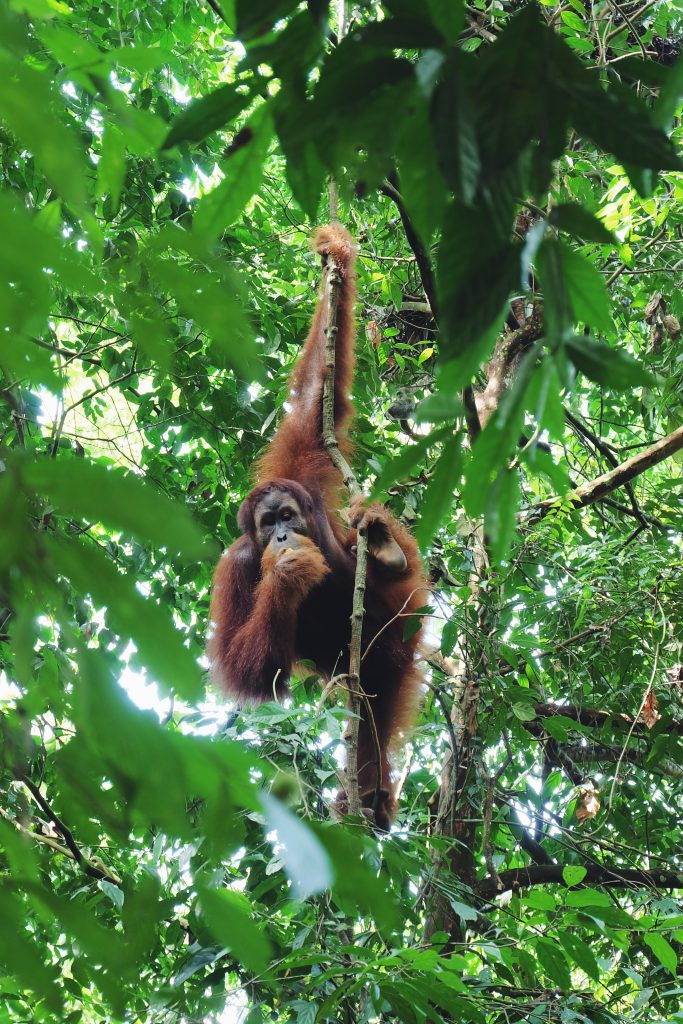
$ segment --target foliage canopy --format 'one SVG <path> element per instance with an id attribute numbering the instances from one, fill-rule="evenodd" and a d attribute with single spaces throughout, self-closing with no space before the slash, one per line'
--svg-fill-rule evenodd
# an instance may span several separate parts
<path id="1" fill-rule="evenodd" d="M 349 32 L 340 41 L 322 0 L 167 2 L 7 0 L 0 16 L 0 1022 L 375 1021 L 563 1024 L 682 1021 L 683 624 L 681 476 L 683 260 L 682 2 L 389 0 L 351 5 Z M 322 704 L 315 674 L 294 679 L 292 700 L 234 714 L 206 686 L 202 656 L 212 564 L 236 534 L 236 509 L 250 487 L 250 470 L 287 398 L 287 378 L 315 301 L 316 269 L 306 246 L 312 223 L 325 219 L 328 176 L 337 178 L 344 217 L 360 242 L 356 463 L 360 478 L 417 532 L 433 581 L 429 691 L 401 766 L 402 814 L 391 836 L 376 838 L 361 822 L 331 823 L 327 808 L 339 771 L 345 708 L 333 695 Z"/>

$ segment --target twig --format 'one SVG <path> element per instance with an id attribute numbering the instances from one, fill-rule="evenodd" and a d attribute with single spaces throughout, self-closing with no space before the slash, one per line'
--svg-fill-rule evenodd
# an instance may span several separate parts
<path id="1" fill-rule="evenodd" d="M 647 50 L 642 40 L 639 35 L 636 27 L 624 8 L 613 0 L 609 0 L 610 6 L 614 8 L 615 13 L 620 14 L 623 18 L 631 33 L 635 38 L 644 58 L 647 58 Z M 619 31 L 623 31 L 623 27 L 619 26 Z"/>
<path id="2" fill-rule="evenodd" d="M 485 863 L 496 891 L 502 891 L 504 887 L 494 863 L 492 849 L 490 843 L 490 831 L 493 809 L 493 802 L 495 787 L 495 778 L 486 776 L 485 771 L 486 789 L 482 825 L 482 845 Z"/>
<path id="3" fill-rule="evenodd" d="M 429 253 L 422 243 L 406 211 L 401 194 L 393 182 L 386 180 L 379 190 L 392 200 L 396 206 L 400 216 L 407 240 L 416 259 L 423 287 L 429 303 L 434 318 L 438 323 L 439 311 L 435 277 Z"/>
<path id="4" fill-rule="evenodd" d="M 631 17 L 634 22 L 640 18 L 658 2 L 658 0 L 649 0 L 649 2 L 645 3 L 640 9 L 632 14 Z M 624 27 L 629 27 L 627 22 L 627 26 L 621 25 L 618 26 L 608 33 L 605 38 L 605 43 L 609 43 L 614 38 L 624 31 Z M 617 8 L 622 15 L 627 20 L 622 9 Z"/>
<path id="5" fill-rule="evenodd" d="M 613 723 L 629 727 L 635 725 L 635 731 L 647 730 L 645 724 L 634 719 L 622 712 L 610 712 L 591 707 L 578 707 L 574 705 L 565 705 L 549 703 L 538 703 L 533 706 L 536 718 L 523 724 L 528 731 L 534 733 L 543 728 L 542 719 L 557 716 L 563 716 L 586 726 L 600 728 L 606 724 Z M 667 732 L 677 735 L 683 735 L 683 722 L 676 720 L 667 721 Z"/>
<path id="6" fill-rule="evenodd" d="M 423 287 L 434 321 L 439 324 L 439 309 L 436 280 L 430 255 L 420 239 L 409 217 L 400 193 L 394 182 L 386 180 L 381 187 L 380 191 L 391 199 L 397 207 L 408 242 L 415 257 Z M 471 444 L 480 433 L 481 427 L 473 390 L 471 385 L 464 388 L 462 396 L 468 433 Z"/>
<path id="7" fill-rule="evenodd" d="M 330 176 L 328 184 L 328 197 L 330 220 L 333 224 L 339 224 L 339 195 L 337 182 L 334 176 Z M 347 17 L 346 0 L 338 0 L 337 5 L 337 20 L 336 45 L 339 45 L 346 34 L 347 28 Z"/>
<path id="8" fill-rule="evenodd" d="M 455 730 L 452 720 L 451 713 L 447 707 L 440 689 L 437 685 L 433 684 L 425 679 L 424 684 L 434 693 L 435 697 L 442 709 L 449 733 L 453 755 L 455 757 L 457 756 L 458 744 Z"/>
<path id="9" fill-rule="evenodd" d="M 469 385 L 463 389 L 462 396 L 465 416 L 465 420 L 470 443 L 473 443 L 481 432 L 481 425 L 475 399 L 474 391 L 472 385 Z"/>

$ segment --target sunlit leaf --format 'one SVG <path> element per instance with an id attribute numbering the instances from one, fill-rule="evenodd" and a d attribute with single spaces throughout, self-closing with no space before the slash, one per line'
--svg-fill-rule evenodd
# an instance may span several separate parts
<path id="1" fill-rule="evenodd" d="M 266 820 L 266 831 L 276 831 L 278 844 L 282 847 L 279 854 L 291 883 L 294 896 L 301 900 L 329 888 L 333 878 L 332 867 L 327 853 L 313 832 L 278 800 L 269 793 L 263 792 L 261 798 Z"/>
<path id="2" fill-rule="evenodd" d="M 199 896 L 203 915 L 214 936 L 251 970 L 257 972 L 263 971 L 271 955 L 271 946 L 262 929 L 255 923 L 249 903 L 244 894 L 230 889 L 204 889 Z"/>

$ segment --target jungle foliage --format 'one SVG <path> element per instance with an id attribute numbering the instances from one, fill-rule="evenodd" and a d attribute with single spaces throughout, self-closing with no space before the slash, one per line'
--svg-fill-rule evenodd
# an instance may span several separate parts
<path id="1" fill-rule="evenodd" d="M 345 38 L 325 0 L 98 0 L 6 0 L 0 7 L 0 1023 L 363 1021 L 602 1024 L 683 1021 L 683 872 L 680 825 L 683 803 L 682 535 L 683 305 L 683 2 L 371 0 L 350 5 Z M 359 478 L 417 533 L 433 581 L 428 693 L 400 766 L 402 814 L 390 836 L 376 837 L 364 823 L 329 821 L 343 746 L 344 696 L 321 697 L 313 666 L 294 681 L 292 700 L 235 713 L 208 687 L 202 658 L 212 565 L 236 535 L 236 511 L 287 396 L 287 379 L 314 305 L 319 271 L 307 247 L 312 225 L 326 220 L 329 175 L 339 186 L 342 217 L 359 241 L 359 338 L 354 461 Z M 667 438 L 668 454 L 588 502 L 580 489 Z"/>

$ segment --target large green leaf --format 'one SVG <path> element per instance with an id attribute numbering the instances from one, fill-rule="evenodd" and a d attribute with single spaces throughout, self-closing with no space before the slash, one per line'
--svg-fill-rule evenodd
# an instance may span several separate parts
<path id="1" fill-rule="evenodd" d="M 61 512 L 76 516 L 90 523 L 107 523 L 147 543 L 182 554 L 189 558 L 205 558 L 209 552 L 201 531 L 185 507 L 172 500 L 139 477 L 115 467 L 91 463 L 84 460 L 64 457 L 55 460 L 44 457 L 22 464 L 22 474 L 26 483 Z"/>
<path id="2" fill-rule="evenodd" d="M 35 154 L 36 160 L 46 177 L 75 213 L 81 214 L 87 211 L 87 195 L 85 162 L 74 135 L 58 112 L 56 101 L 51 88 L 51 77 L 45 72 L 18 63 L 0 49 L 0 119 L 12 132 L 21 144 Z"/>
<path id="3" fill-rule="evenodd" d="M 56 571 L 70 580 L 78 597 L 82 598 L 90 594 L 97 608 L 106 608 L 112 627 L 123 637 L 131 638 L 137 647 L 140 658 L 150 675 L 164 684 L 166 688 L 189 700 L 197 697 L 202 688 L 201 673 L 195 657 L 184 643 L 181 634 L 173 627 L 171 615 L 154 601 L 144 598 L 137 588 L 135 580 L 120 573 L 107 556 L 94 545 L 62 537 L 53 536 L 46 539 L 46 544 Z"/>
<path id="4" fill-rule="evenodd" d="M 560 989 L 566 991 L 571 988 L 571 978 L 567 962 L 561 947 L 545 938 L 538 938 L 535 943 L 537 955 L 544 972 Z"/>
<path id="5" fill-rule="evenodd" d="M 460 355 L 479 340 L 501 314 L 508 296 L 518 282 L 519 255 L 508 239 L 500 236 L 492 215 L 484 208 L 469 208 L 454 202 L 446 212 L 437 264 L 437 280 L 443 332 L 442 350 L 445 356 L 452 358 Z"/>
<path id="6" fill-rule="evenodd" d="M 645 934 L 643 938 L 646 943 L 660 962 L 675 979 L 677 976 L 677 964 L 678 960 L 676 952 L 666 938 L 660 932 L 652 931 Z"/>
<path id="7" fill-rule="evenodd" d="M 651 374 L 625 350 L 612 348 L 608 345 L 585 336 L 577 335 L 566 339 L 566 349 L 574 365 L 592 380 L 603 385 L 617 389 L 621 389 L 653 384 L 654 380 Z"/>
<path id="8" fill-rule="evenodd" d="M 270 944 L 262 929 L 255 923 L 248 900 L 243 893 L 229 889 L 203 889 L 200 895 L 200 900 L 203 917 L 216 939 L 233 952 L 251 971 L 260 973 L 264 970 L 272 953 Z"/>
<path id="9" fill-rule="evenodd" d="M 397 481 L 406 479 L 411 473 L 423 460 L 427 452 L 433 445 L 446 436 L 450 428 L 443 428 L 421 438 L 414 444 L 406 446 L 398 455 L 387 462 L 378 477 L 372 490 L 372 497 L 376 498 L 383 494 Z"/>
<path id="10" fill-rule="evenodd" d="M 2 919 L 0 926 L 0 960 L 11 975 L 15 976 L 18 982 L 34 993 L 46 1004 L 53 1013 L 58 1014 L 62 1013 L 63 993 L 57 983 L 57 971 L 53 965 L 46 965 L 36 942 L 28 937 L 25 931 L 22 910 L 9 886 L 6 882 L 0 890 L 0 912 Z"/>
<path id="11" fill-rule="evenodd" d="M 594 331 L 610 333 L 614 330 L 608 292 L 601 274 L 584 256 L 557 240 L 545 237 L 540 249 L 537 262 L 544 288 L 544 298 L 547 311 L 549 334 L 554 338 L 565 336 L 572 322 L 582 322 Z"/>
<path id="12" fill-rule="evenodd" d="M 233 141 L 232 148 L 221 168 L 225 176 L 218 186 L 204 196 L 197 210 L 194 222 L 196 231 L 208 238 L 216 238 L 235 221 L 259 187 L 263 176 L 263 170 L 272 136 L 273 127 L 269 107 L 263 103 L 255 112 Z"/>
<path id="13" fill-rule="evenodd" d="M 423 552 L 430 545 L 441 523 L 450 509 L 454 498 L 454 492 L 460 478 L 461 466 L 462 437 L 457 434 L 446 440 L 435 466 L 421 505 L 420 516 L 415 532 L 416 537 Z"/>
<path id="14" fill-rule="evenodd" d="M 440 75 L 440 79 L 432 100 L 432 122 L 435 146 L 442 172 L 457 198 L 467 205 L 472 202 L 477 191 L 481 166 L 472 110 L 474 101 L 470 94 L 469 83 L 473 78 L 471 66 L 464 55 L 456 51 L 450 57 Z"/>
<path id="15" fill-rule="evenodd" d="M 496 477 L 488 493 L 485 512 L 484 527 L 490 546 L 492 558 L 498 562 L 505 558 L 511 544 L 514 533 L 520 493 L 519 476 L 515 470 L 503 467 Z"/>
<path id="16" fill-rule="evenodd" d="M 275 831 L 281 845 L 280 856 L 292 885 L 293 895 L 299 899 L 305 899 L 328 888 L 332 882 L 333 872 L 328 854 L 318 838 L 307 826 L 270 793 L 264 792 L 261 796 L 266 822 L 266 831 Z"/>
<path id="17" fill-rule="evenodd" d="M 548 220 L 560 229 L 587 241 L 613 245 L 615 240 L 612 234 L 605 228 L 604 224 L 578 203 L 561 203 L 551 209 Z"/>
<path id="18" fill-rule="evenodd" d="M 184 142 L 200 142 L 213 131 L 231 124 L 250 102 L 249 92 L 239 92 L 234 83 L 227 83 L 212 92 L 193 101 L 175 118 L 167 135 L 163 142 L 162 149 L 167 149 Z"/>

